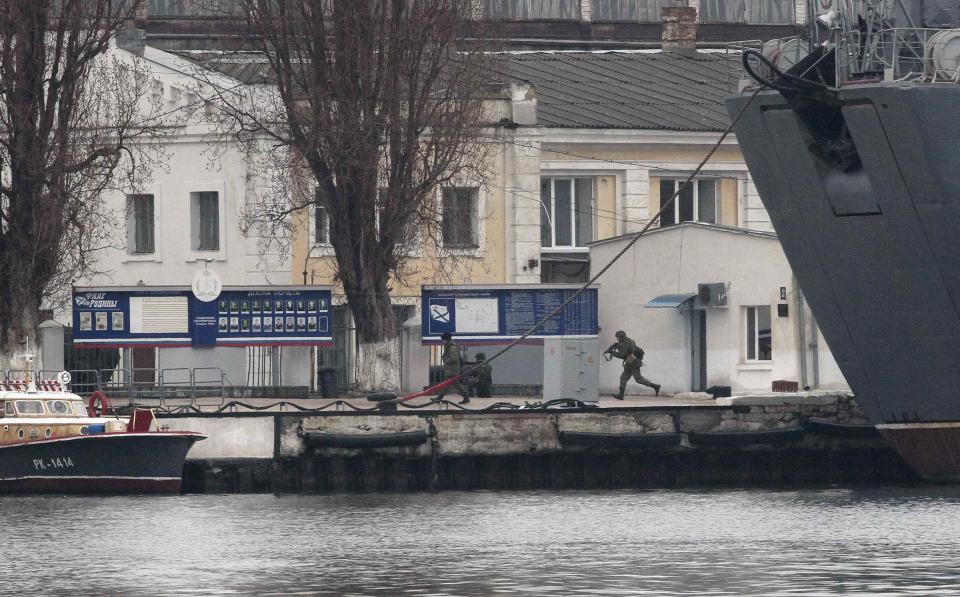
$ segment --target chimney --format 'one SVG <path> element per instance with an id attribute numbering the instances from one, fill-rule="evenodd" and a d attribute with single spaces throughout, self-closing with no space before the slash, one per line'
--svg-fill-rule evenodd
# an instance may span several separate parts
<path id="1" fill-rule="evenodd" d="M 662 25 L 662 51 L 667 52 L 674 52 L 686 55 L 696 55 L 697 25 L 697 9 L 692 7 L 665 7 L 661 9 Z"/>

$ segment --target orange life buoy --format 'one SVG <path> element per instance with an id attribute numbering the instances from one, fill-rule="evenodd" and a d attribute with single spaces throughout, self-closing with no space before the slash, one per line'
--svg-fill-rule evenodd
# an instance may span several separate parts
<path id="1" fill-rule="evenodd" d="M 112 405 L 109 399 L 102 391 L 97 390 L 91 394 L 88 404 L 88 415 L 91 417 L 98 417 L 108 409 L 112 409 Z"/>

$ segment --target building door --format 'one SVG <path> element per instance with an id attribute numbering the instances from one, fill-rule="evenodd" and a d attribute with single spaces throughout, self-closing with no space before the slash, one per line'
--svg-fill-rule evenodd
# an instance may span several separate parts
<path id="1" fill-rule="evenodd" d="M 156 358 L 156 348 L 152 347 L 134 347 L 130 349 L 131 355 L 133 380 L 134 384 L 151 384 L 156 383 L 156 369 L 157 365 Z"/>
<path id="2" fill-rule="evenodd" d="M 690 313 L 691 329 L 691 340 L 690 344 L 691 350 L 690 358 L 691 368 L 691 391 L 704 391 L 706 387 L 707 374 L 706 369 L 706 311 L 702 309 L 691 309 Z"/>

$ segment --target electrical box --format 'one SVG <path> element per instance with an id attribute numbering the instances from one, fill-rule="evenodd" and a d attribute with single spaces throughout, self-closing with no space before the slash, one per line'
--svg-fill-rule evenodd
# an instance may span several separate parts
<path id="1" fill-rule="evenodd" d="M 584 339 L 580 338 L 574 339 L 561 336 L 544 339 L 544 358 L 543 397 L 544 401 L 562 398 L 578 400 L 590 404 L 596 404 L 599 399 L 599 364 L 601 356 L 598 338 Z"/>

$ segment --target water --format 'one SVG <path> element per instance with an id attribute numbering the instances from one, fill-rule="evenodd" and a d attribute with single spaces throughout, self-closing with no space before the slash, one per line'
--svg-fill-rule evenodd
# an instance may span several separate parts
<path id="1" fill-rule="evenodd" d="M 960 594 L 960 486 L 898 489 L 797 491 L 669 491 L 465 493 L 319 496 L 203 495 L 157 497 L 0 497 L 0 595 L 656 595 L 937 595 Z"/>

